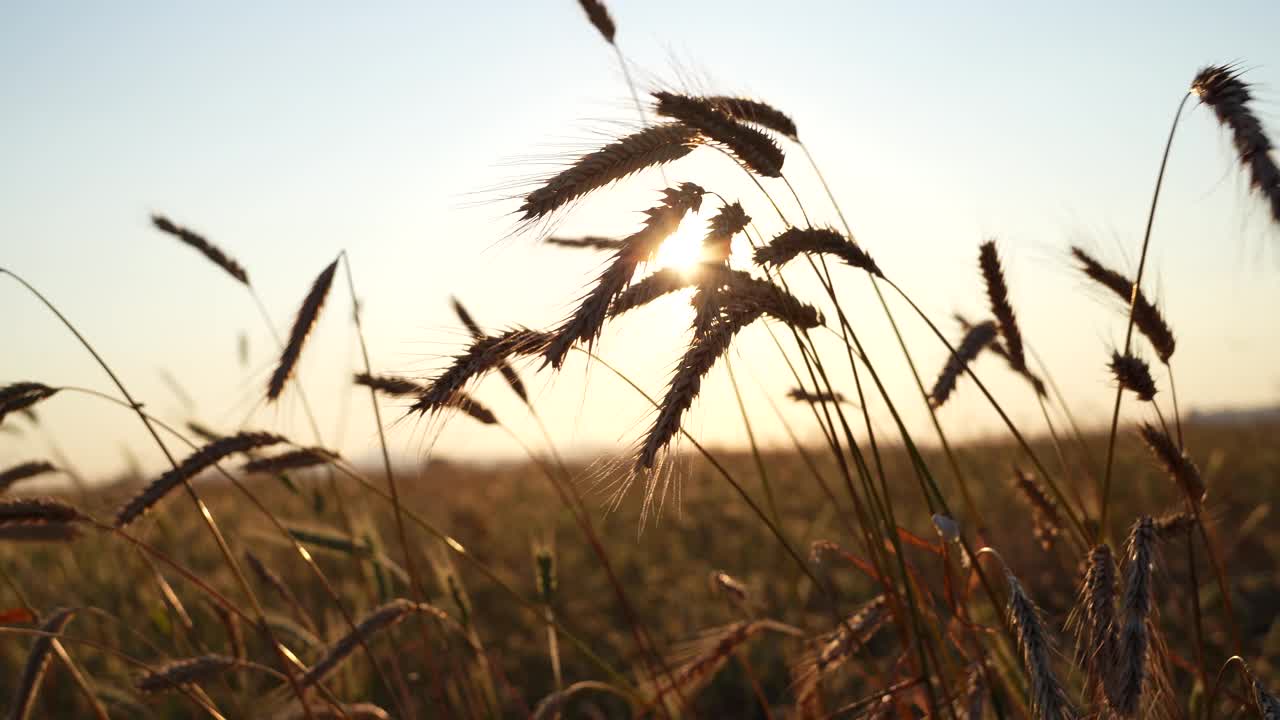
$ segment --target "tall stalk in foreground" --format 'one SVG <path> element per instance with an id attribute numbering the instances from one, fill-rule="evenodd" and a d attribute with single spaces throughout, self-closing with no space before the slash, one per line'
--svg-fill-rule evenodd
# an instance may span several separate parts
<path id="1" fill-rule="evenodd" d="M 1122 355 L 1127 356 L 1131 354 L 1136 311 L 1150 245 L 1151 233 L 1168 159 L 1180 117 L 1187 101 L 1191 95 L 1189 91 L 1181 99 L 1176 110 L 1163 151 L 1144 232 L 1139 258 L 1139 263 L 1130 293 L 1128 319 Z M 1118 430 L 1120 410 L 1124 388 L 1117 386 L 1109 430 L 1107 454 L 1104 469 L 1099 523 L 1093 541 L 1108 536 L 1109 503 L 1112 480 L 1116 438 Z"/>

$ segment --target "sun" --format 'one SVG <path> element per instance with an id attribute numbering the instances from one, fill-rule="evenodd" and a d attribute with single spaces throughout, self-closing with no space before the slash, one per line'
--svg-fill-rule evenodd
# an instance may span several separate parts
<path id="1" fill-rule="evenodd" d="M 703 260 L 703 236 L 705 232 L 705 222 L 693 214 L 689 214 L 663 243 L 657 251 L 654 264 L 657 269 L 674 269 L 690 275 Z"/>

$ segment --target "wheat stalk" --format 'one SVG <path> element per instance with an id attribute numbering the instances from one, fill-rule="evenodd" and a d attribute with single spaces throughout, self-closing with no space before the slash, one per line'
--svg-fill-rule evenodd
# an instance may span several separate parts
<path id="1" fill-rule="evenodd" d="M 504 361 L 498 365 L 498 370 L 512 391 L 527 405 L 529 401 L 527 389 L 515 369 L 508 363 Z M 458 299 L 455 297 L 451 299 L 451 304 L 457 316 L 467 329 L 474 339 L 484 338 L 485 334 L 478 324 Z M 492 425 L 492 422 L 487 422 L 480 417 L 473 415 L 477 419 Z"/>
<path id="2" fill-rule="evenodd" d="M 18 523 L 0 525 L 0 543 L 9 542 L 55 543 L 70 542 L 77 539 L 82 532 L 78 525 L 67 522 L 22 522 Z"/>
<path id="3" fill-rule="evenodd" d="M 1116 660 L 1112 669 L 1111 682 L 1107 685 L 1109 706 L 1119 717 L 1136 718 L 1141 708 L 1140 702 L 1149 679 L 1150 624 L 1152 609 L 1151 575 L 1155 537 L 1152 518 L 1143 516 L 1134 524 L 1128 543 L 1124 593 L 1121 601 Z"/>
<path id="4" fill-rule="evenodd" d="M 417 612 L 431 615 L 443 621 L 450 621 L 449 617 L 441 610 L 429 604 L 415 602 L 404 599 L 394 599 L 371 612 L 359 621 L 352 630 L 328 647 L 320 659 L 309 668 L 299 679 L 299 684 L 305 688 L 314 685 L 333 671 L 368 637 L 398 624 L 410 614 Z"/>
<path id="5" fill-rule="evenodd" d="M 612 46 L 615 42 L 616 27 L 605 5 L 599 0 L 579 0 L 579 4 L 585 12 L 589 21 Z"/>
<path id="6" fill-rule="evenodd" d="M 280 396 L 289 378 L 294 371 L 305 343 L 313 327 L 324 304 L 332 284 L 338 262 L 336 258 L 315 279 L 296 317 L 290 333 L 289 339 L 282 352 L 279 363 L 273 372 L 269 381 L 267 395 L 268 399 L 274 401 Z"/>
<path id="7" fill-rule="evenodd" d="M 676 268 L 665 268 L 656 271 L 619 293 L 609 308 L 608 317 L 613 318 L 639 307 L 643 306 L 659 298 L 687 287 L 694 283 L 694 277 Z"/>
<path id="8" fill-rule="evenodd" d="M 999 255 L 994 240 L 988 240 L 980 245 L 979 266 L 984 279 L 992 314 L 996 318 L 1009 363 L 1015 371 L 1023 372 L 1027 367 L 1021 334 L 1009 297 L 1008 289 Z"/>
<path id="9" fill-rule="evenodd" d="M 19 382 L 0 387 L 0 423 L 8 413 L 28 410 L 35 404 L 51 397 L 57 393 L 58 389 L 34 382 Z"/>
<path id="10" fill-rule="evenodd" d="M 217 654 L 208 654 L 200 656 L 176 660 L 149 671 L 135 682 L 138 690 L 144 693 L 153 693 L 170 690 L 175 690 L 187 685 L 198 685 L 209 680 L 238 665 L 242 662 L 236 658 Z"/>
<path id="11" fill-rule="evenodd" d="M 1012 573 L 1007 573 L 1009 588 L 1008 610 L 1010 621 L 1017 635 L 1024 666 L 1031 680 L 1031 698 L 1032 710 L 1037 720 L 1067 720 L 1076 717 L 1067 697 L 1052 668 L 1052 652 L 1050 640 L 1041 622 L 1038 608 L 1026 593 L 1021 584 Z"/>
<path id="12" fill-rule="evenodd" d="M 495 336 L 488 336 L 475 340 L 465 352 L 455 357 L 450 367 L 430 382 L 407 412 L 411 413 L 431 413 L 450 406 L 457 393 L 461 391 L 467 383 L 492 370 L 508 358 L 541 354 L 547 346 L 551 338 L 550 334 L 527 329 L 517 329 Z"/>
<path id="13" fill-rule="evenodd" d="M 1015 466 L 1013 470 L 1015 488 L 1033 509 L 1034 533 L 1044 551 L 1050 550 L 1054 539 L 1061 533 L 1062 523 L 1056 505 L 1031 474 L 1027 473 Z"/>
<path id="14" fill-rule="evenodd" d="M 1076 643 L 1076 658 L 1085 668 L 1087 687 L 1090 695 L 1100 695 L 1117 659 L 1116 594 L 1117 582 L 1115 561 L 1110 546 L 1101 544 L 1091 550 L 1075 616 L 1079 622 Z"/>
<path id="15" fill-rule="evenodd" d="M 622 245 L 573 314 L 559 325 L 545 352 L 547 363 L 558 369 L 574 344 L 579 342 L 592 343 L 598 337 L 609 314 L 610 305 L 628 287 L 639 264 L 652 260 L 664 241 L 674 232 L 687 213 L 699 211 L 705 190 L 692 182 L 665 190 L 662 202 L 646 211 L 646 218 L 642 229 L 623 240 Z"/>
<path id="16" fill-rule="evenodd" d="M 425 387 L 411 380 L 405 378 L 383 375 L 374 375 L 367 373 L 355 373 L 354 378 L 355 384 L 373 389 L 387 396 L 398 397 L 416 395 L 425 391 Z"/>
<path id="17" fill-rule="evenodd" d="M 115 527 L 123 528 L 141 516 L 166 496 L 169 492 L 230 455 L 285 442 L 285 438 L 275 434 L 263 432 L 242 432 L 236 435 L 223 438 L 207 444 L 163 474 L 125 504 L 116 515 Z"/>
<path id="18" fill-rule="evenodd" d="M 177 225 L 162 214 L 153 214 L 150 219 L 155 228 L 176 238 L 180 241 L 202 253 L 205 257 L 245 286 L 250 285 L 247 273 L 243 267 L 219 248 L 214 245 L 203 236 L 185 227 Z"/>
<path id="19" fill-rule="evenodd" d="M 647 168 L 661 166 L 678 160 L 689 154 L 700 141 L 698 131 L 680 123 L 664 123 L 650 126 L 618 139 L 582 157 L 526 195 L 517 211 L 523 221 L 533 221 L 547 216 L 577 199 Z"/>
<path id="20" fill-rule="evenodd" d="M 822 392 L 812 392 L 800 387 L 788 389 L 787 397 L 792 400 L 799 402 L 812 403 L 846 403 L 847 400 L 844 395 L 838 392 L 820 391 Z"/>
<path id="21" fill-rule="evenodd" d="M 273 457 L 256 458 L 249 461 L 243 466 L 243 470 L 248 473 L 279 474 L 287 471 L 323 465 L 339 460 L 340 456 L 337 452 L 318 447 L 296 449 Z"/>
<path id="22" fill-rule="evenodd" d="M 1044 381 L 1027 367 L 1020 369 L 1015 367 L 1011 357 L 997 337 L 988 345 L 987 349 L 994 354 L 1004 359 L 1015 372 L 1019 372 L 1032 386 L 1038 396 L 1044 397 L 1048 394 Z M 959 313 L 954 313 L 953 317 L 966 333 L 975 326 L 967 318 Z"/>
<path id="23" fill-rule="evenodd" d="M 757 175 L 776 178 L 780 177 L 785 155 L 779 146 L 763 132 L 735 120 L 707 99 L 664 91 L 651 93 L 656 100 L 655 109 L 658 115 L 674 119 L 698 131 L 708 139 L 724 147 L 746 167 Z"/>
<path id="24" fill-rule="evenodd" d="M 781 267 L 803 253 L 809 253 L 834 256 L 850 266 L 883 278 L 883 273 L 873 259 L 855 242 L 831 228 L 789 228 L 773 238 L 768 244 L 756 248 L 753 255 L 755 263 L 762 266 Z"/>
<path id="25" fill-rule="evenodd" d="M 1250 186 L 1262 196 L 1268 204 L 1274 221 L 1280 224 L 1280 170 L 1271 155 L 1274 148 L 1250 106 L 1252 102 L 1251 84 L 1242 81 L 1240 70 L 1234 66 L 1209 66 L 1201 70 L 1192 81 L 1192 90 L 1204 104 L 1212 108 L 1220 123 L 1230 130 L 1240 165 L 1248 171 Z"/>
<path id="26" fill-rule="evenodd" d="M 60 634 L 76 614 L 77 610 L 64 608 L 54 611 L 40 627 L 40 631 L 47 634 L 37 637 L 33 644 L 22 674 L 18 682 L 8 720 L 27 720 L 31 715 L 39 688 L 49 662 L 56 640 L 54 636 Z"/>
<path id="27" fill-rule="evenodd" d="M 779 133 L 799 143 L 798 131 L 792 118 L 774 106 L 759 100 L 734 96 L 709 96 L 704 99 L 727 115 L 737 120 L 762 127 Z"/>
<path id="28" fill-rule="evenodd" d="M 0 472 L 0 494 L 4 493 L 15 483 L 48 473 L 56 472 L 57 468 L 47 461 L 28 461 L 11 467 Z"/>
<path id="29" fill-rule="evenodd" d="M 1138 399 L 1149 402 L 1153 400 L 1157 390 L 1148 365 L 1145 361 L 1131 354 L 1123 355 L 1118 352 L 1113 352 L 1109 367 L 1119 387 L 1134 392 Z"/>
<path id="30" fill-rule="evenodd" d="M 1176 339 L 1170 327 L 1159 310 L 1145 295 L 1140 289 L 1133 296 L 1133 284 L 1122 274 L 1103 265 L 1079 247 L 1071 247 L 1072 255 L 1081 263 L 1080 269 L 1087 276 L 1113 293 L 1127 304 L 1133 300 L 1133 322 L 1141 334 L 1148 339 L 1162 363 L 1168 363 L 1176 347 Z"/>
<path id="31" fill-rule="evenodd" d="M 930 392 L 930 404 L 935 408 L 941 407 L 954 391 L 958 379 L 980 352 L 995 340 L 998 331 L 994 321 L 985 321 L 970 328 L 948 359 Z"/>
<path id="32" fill-rule="evenodd" d="M 1144 423 L 1138 427 L 1140 435 L 1157 459 L 1193 504 L 1198 506 L 1206 494 L 1206 489 L 1198 467 L 1185 452 L 1181 450 L 1168 434 L 1151 423 Z"/>
<path id="33" fill-rule="evenodd" d="M 885 625 L 891 617 L 885 595 L 879 595 L 862 605 L 833 631 L 821 637 L 815 648 L 803 656 L 793 670 L 795 692 L 797 704 L 802 706 L 816 691 L 820 680 L 842 666 Z M 814 551 L 820 551 L 815 543 Z"/>
<path id="34" fill-rule="evenodd" d="M 1194 527 L 1196 523 L 1195 515 L 1186 511 L 1167 513 L 1153 520 L 1153 529 L 1156 538 L 1163 541 L 1184 535 Z"/>
<path id="35" fill-rule="evenodd" d="M 23 523 L 69 523 L 85 519 L 84 515 L 69 503 L 50 497 L 28 497 L 4 500 L 0 500 L 0 526 Z"/>
<path id="36" fill-rule="evenodd" d="M 619 239 L 594 236 L 586 236 L 579 238 L 553 237 L 545 238 L 545 243 L 562 247 L 601 250 L 619 250 L 625 245 L 625 241 Z"/>

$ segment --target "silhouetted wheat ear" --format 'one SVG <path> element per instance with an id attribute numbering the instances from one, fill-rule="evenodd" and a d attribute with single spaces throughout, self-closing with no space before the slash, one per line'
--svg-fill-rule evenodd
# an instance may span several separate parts
<path id="1" fill-rule="evenodd" d="M 972 327 L 965 335 L 942 369 L 930 393 L 930 403 L 936 408 L 941 407 L 954 391 L 958 379 L 982 350 L 991 344 L 996 339 L 997 329 L 994 321 L 985 321 Z"/>
<path id="2" fill-rule="evenodd" d="M 1009 592 L 1009 617 L 1017 635 L 1025 669 L 1031 681 L 1031 704 L 1033 713 L 1037 720 L 1065 720 L 1076 717 L 1065 692 L 1052 669 L 1052 652 L 1050 640 L 1042 625 L 1038 608 L 1027 595 L 1016 577 L 1008 572 Z"/>
<path id="3" fill-rule="evenodd" d="M 55 472 L 57 468 L 47 461 L 29 461 L 14 466 L 0 472 L 0 493 L 7 491 L 9 487 L 18 482 L 45 474 Z"/>
<path id="4" fill-rule="evenodd" d="M 1149 626 L 1152 610 L 1152 595 L 1151 580 L 1155 534 L 1151 517 L 1142 517 L 1134 524 L 1128 543 L 1124 593 L 1121 600 L 1119 633 L 1117 639 L 1117 656 L 1107 694 L 1110 707 L 1119 716 L 1125 718 L 1137 717 L 1141 708 L 1141 702 L 1150 674 L 1148 654 L 1151 646 Z"/>
<path id="5" fill-rule="evenodd" d="M 997 321 L 1009 362 L 1015 371 L 1021 372 L 1027 368 L 1021 334 L 1016 321 L 1016 317 L 1009 298 L 1008 289 L 1002 266 L 994 240 L 988 240 L 980 245 L 979 265 L 983 276 L 992 313 Z"/>
<path id="6" fill-rule="evenodd" d="M 544 239 L 547 244 L 570 248 L 577 248 L 599 250 L 616 250 L 623 247 L 623 241 L 619 239 L 596 236 L 586 236 L 578 238 L 571 238 L 554 236 Z"/>
<path id="7" fill-rule="evenodd" d="M 1242 81 L 1240 69 L 1234 66 L 1209 66 L 1201 70 L 1194 79 L 1191 88 L 1204 104 L 1212 108 L 1220 123 L 1230 131 L 1239 162 L 1248 173 L 1251 187 L 1262 196 L 1268 204 L 1274 221 L 1280 224 L 1280 170 L 1271 155 L 1273 147 L 1259 120 L 1250 107 L 1252 101 L 1251 84 Z"/>
<path id="8" fill-rule="evenodd" d="M 1116 591 L 1117 583 L 1115 562 L 1110 546 L 1101 544 L 1091 550 L 1076 612 L 1079 620 L 1076 641 L 1076 659 L 1085 669 L 1088 694 L 1096 697 L 1100 695 L 1116 661 Z"/>
<path id="9" fill-rule="evenodd" d="M 450 406 L 455 395 L 464 389 L 466 384 L 490 371 L 509 358 L 537 355 L 543 353 L 551 339 L 551 334 L 527 329 L 519 329 L 506 332 L 498 336 L 488 336 L 474 341 L 466 352 L 455 357 L 450 367 L 430 382 L 407 413 L 433 413 Z"/>
<path id="10" fill-rule="evenodd" d="M 1044 397 L 1048 394 L 1044 381 L 1027 367 L 1020 369 L 1014 366 L 1010 356 L 998 338 L 986 348 L 991 352 L 1004 359 L 1009 365 L 1011 369 L 1020 374 L 1030 383 L 1038 396 Z M 953 317 L 966 333 L 973 328 L 973 324 L 966 317 L 959 313 L 954 313 Z"/>
<path id="11" fill-rule="evenodd" d="M 124 527 L 143 515 L 175 488 L 230 455 L 286 442 L 285 438 L 275 434 L 262 432 L 242 432 L 236 435 L 220 439 L 203 446 L 172 469 L 164 473 L 124 505 L 118 512 L 115 523 L 116 527 Z"/>
<path id="12" fill-rule="evenodd" d="M 654 691 L 654 701 L 658 700 L 677 688 L 682 688 L 686 693 L 707 682 L 725 665 L 735 650 L 763 629 L 761 623 L 747 622 L 739 622 L 705 631 L 698 638 L 675 649 L 674 654 L 677 659 L 669 682 L 663 677 Z"/>
<path id="13" fill-rule="evenodd" d="M 368 387 L 382 394 L 393 397 L 415 395 L 419 394 L 425 390 L 425 386 L 421 385 L 414 381 L 401 377 L 372 375 L 367 373 L 356 373 L 354 377 L 354 384 Z"/>
<path id="14" fill-rule="evenodd" d="M 1150 423 L 1144 423 L 1138 427 L 1140 435 L 1160 463 L 1179 486 L 1190 501 L 1197 505 L 1203 501 L 1206 491 L 1199 469 L 1186 453 L 1180 450 L 1175 442 L 1167 433 Z"/>
<path id="15" fill-rule="evenodd" d="M 799 402 L 816 403 L 845 403 L 847 400 L 844 395 L 838 392 L 833 393 L 828 391 L 816 392 L 812 392 L 799 387 L 788 389 L 787 397 L 792 400 Z"/>
<path id="16" fill-rule="evenodd" d="M 28 410 L 35 404 L 51 397 L 57 393 L 59 389 L 33 382 L 20 382 L 0 387 L 0 423 L 8 413 Z"/>
<path id="17" fill-rule="evenodd" d="M 698 211 L 706 191 L 693 182 L 665 189 L 662 202 L 646 211 L 646 218 L 641 229 L 622 241 L 622 245 L 573 313 L 559 325 L 545 352 L 547 364 L 558 369 L 575 343 L 593 343 L 599 336 L 609 314 L 609 309 L 616 297 L 626 289 L 640 263 L 652 260 L 665 240 L 678 228 L 680 223 L 688 213 Z"/>
<path id="18" fill-rule="evenodd" d="M 774 106 L 758 100 L 732 96 L 710 96 L 705 99 L 722 112 L 737 120 L 759 126 L 779 133 L 798 143 L 798 131 L 792 118 Z"/>
<path id="19" fill-rule="evenodd" d="M 201 235 L 182 226 L 177 225 L 163 215 L 153 214 L 150 219 L 155 228 L 176 238 L 180 241 L 201 252 L 204 256 L 238 281 L 247 286 L 250 284 L 247 273 L 241 265 Z"/>
<path id="20" fill-rule="evenodd" d="M 756 278 L 744 272 L 714 265 L 704 265 L 698 276 L 698 281 L 702 289 L 714 287 L 716 291 L 714 297 L 716 304 L 714 317 L 720 317 L 748 311 L 757 311 L 800 329 L 810 329 L 822 324 L 823 318 L 817 309 L 801 301 L 779 286 L 769 281 Z M 701 300 L 695 295 L 695 305 Z"/>
<path id="21" fill-rule="evenodd" d="M 289 340 L 282 352 L 280 360 L 269 381 L 267 397 L 272 401 L 278 399 L 295 369 L 305 343 L 316 321 L 329 293 L 338 263 L 336 259 L 318 275 L 299 310 L 291 330 Z"/>
<path id="22" fill-rule="evenodd" d="M 468 394 L 460 391 L 456 393 L 451 402 L 451 406 L 457 409 L 464 414 L 483 424 L 490 425 L 496 425 L 498 421 L 495 414 L 490 409 Z"/>
<path id="23" fill-rule="evenodd" d="M 1184 511 L 1167 513 L 1153 520 L 1153 528 L 1157 539 L 1164 541 L 1173 539 L 1184 535 L 1195 526 L 1195 518 L 1191 513 Z"/>
<path id="24" fill-rule="evenodd" d="M 680 123 L 663 123 L 649 126 L 619 139 L 583 156 L 527 194 L 518 210 L 523 221 L 530 221 L 545 217 L 575 200 L 642 170 L 663 165 L 681 159 L 701 142 L 698 131 Z"/>
<path id="25" fill-rule="evenodd" d="M 1176 347 L 1175 337 L 1170 327 L 1157 307 L 1139 290 L 1133 309 L 1134 324 L 1152 346 L 1161 362 L 1168 363 Z M 1088 277 L 1114 293 L 1128 306 L 1132 299 L 1133 285 L 1124 275 L 1104 266 L 1081 248 L 1072 246 L 1071 251 L 1076 259 L 1081 262 L 1081 269 Z"/>
<path id="26" fill-rule="evenodd" d="M 605 5 L 599 0 L 579 0 L 579 3 L 585 12 L 590 22 L 610 44 L 614 44 L 614 40 L 616 32 L 616 27 Z"/>
<path id="27" fill-rule="evenodd" d="M 237 658 L 216 654 L 208 654 L 200 656 L 176 660 L 149 671 L 135 682 L 137 689 L 145 694 L 178 689 L 185 685 L 199 684 L 208 681 L 237 666 L 240 662 Z"/>
<path id="28" fill-rule="evenodd" d="M 798 703 L 803 703 L 816 692 L 820 680 L 842 666 L 883 628 L 891 617 L 885 596 L 880 595 L 865 603 L 834 630 L 821 636 L 817 645 L 802 656 L 793 669 L 793 686 Z M 820 551 L 815 543 L 814 551 Z"/>
<path id="29" fill-rule="evenodd" d="M 512 391 L 525 403 L 529 404 L 529 398 L 527 390 L 520 376 L 510 364 L 504 361 L 498 365 L 498 370 Z M 467 310 L 455 296 L 450 300 L 455 313 L 474 339 L 481 339 L 485 334 Z M 472 415 L 478 420 L 485 422 L 481 416 Z"/>
<path id="30" fill-rule="evenodd" d="M 731 117 L 706 98 L 684 95 L 663 91 L 651 93 L 656 100 L 655 107 L 657 114 L 677 120 L 695 129 L 708 139 L 726 148 L 752 172 L 765 177 L 780 177 L 785 156 L 780 147 L 765 133 L 738 121 Z"/>
<path id="31" fill-rule="evenodd" d="M 196 421 L 187 421 L 186 426 L 190 432 L 206 442 L 212 442 L 226 436 L 215 431 L 201 423 Z"/>
<path id="32" fill-rule="evenodd" d="M 699 394 L 702 380 L 718 360 L 728 349 L 736 333 L 760 317 L 761 311 L 755 310 L 736 313 L 715 323 L 691 344 L 678 365 L 664 397 L 659 405 L 657 417 L 645 436 L 637 456 L 635 466 L 637 473 L 643 473 L 654 468 L 658 454 L 679 431 L 681 418 Z"/>
<path id="33" fill-rule="evenodd" d="M 84 515 L 69 503 L 50 497 L 29 497 L 9 499 L 0 501 L 0 526 L 25 523 L 70 523 L 84 519 Z"/>
<path id="34" fill-rule="evenodd" d="M 611 305 L 608 314 L 608 318 L 614 318 L 636 308 L 643 306 L 659 298 L 695 284 L 692 275 L 675 268 L 664 268 L 653 273 L 619 293 Z"/>
<path id="35" fill-rule="evenodd" d="M 9 720 L 28 720 L 31 716 L 40 685 L 49 662 L 55 638 L 46 635 L 37 637 L 34 642 L 15 692 L 14 701 L 9 714 Z M 76 609 L 58 609 L 41 625 L 40 630 L 45 633 L 60 634 L 74 617 Z"/>
<path id="36" fill-rule="evenodd" d="M 710 262 L 716 262 L 727 263 L 730 252 L 732 239 L 746 228 L 752 219 L 745 212 L 739 202 L 723 205 L 719 212 L 708 221 L 709 229 L 703 240 L 702 246 L 706 260 Z"/>
<path id="37" fill-rule="evenodd" d="M 657 701 L 679 687 L 685 693 L 691 693 L 708 684 L 738 650 L 753 638 L 767 631 L 794 633 L 793 628 L 771 620 L 758 620 L 738 622 L 704 631 L 693 641 L 678 646 L 673 652 L 671 678 L 660 677 L 654 689 L 654 701 Z"/>
<path id="38" fill-rule="evenodd" d="M 876 263 L 860 246 L 832 228 L 791 228 L 776 236 L 767 244 L 756 248 L 752 257 L 756 264 L 766 267 L 781 267 L 803 253 L 832 255 L 850 266 L 883 278 L 883 274 Z"/>
<path id="39" fill-rule="evenodd" d="M 72 542 L 81 536 L 81 528 L 77 524 L 66 522 L 44 522 L 38 523 L 25 522 L 0 525 L 0 544 L 7 542 L 54 543 Z"/>
<path id="40" fill-rule="evenodd" d="M 1122 356 L 1119 352 L 1113 352 L 1109 367 L 1117 383 L 1121 388 L 1134 392 L 1140 400 L 1149 402 L 1153 400 L 1157 390 L 1148 365 L 1144 360 L 1131 354 Z"/>
<path id="41" fill-rule="evenodd" d="M 305 688 L 311 686 L 320 681 L 339 666 L 365 639 L 397 624 L 410 614 L 416 612 L 432 615 L 449 624 L 450 619 L 446 613 L 432 605 L 414 602 L 404 599 L 395 599 L 379 607 L 360 620 L 352 630 L 330 646 L 322 657 L 299 678 L 299 685 Z"/>
<path id="42" fill-rule="evenodd" d="M 1055 503 L 1048 496 L 1033 476 L 1015 466 L 1013 469 L 1014 485 L 1033 511 L 1034 534 L 1043 549 L 1047 551 L 1051 549 L 1055 538 L 1061 533 L 1062 523 Z"/>
<path id="43" fill-rule="evenodd" d="M 249 461 L 243 466 L 243 470 L 248 473 L 255 473 L 276 474 L 288 471 L 323 465 L 339 460 L 341 456 L 337 452 L 318 447 L 296 449 L 273 457 L 256 458 Z"/>

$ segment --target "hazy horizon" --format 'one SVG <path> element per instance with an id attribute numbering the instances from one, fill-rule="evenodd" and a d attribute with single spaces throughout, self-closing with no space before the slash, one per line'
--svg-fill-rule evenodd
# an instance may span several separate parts
<path id="1" fill-rule="evenodd" d="M 593 278 L 603 256 L 541 245 L 532 234 L 513 234 L 514 195 L 558 162 L 639 121 L 614 55 L 570 0 L 547 4 L 342 6 L 225 4 L 204 9 L 148 3 L 0 9 L 0 159 L 0 264 L 33 283 L 79 326 L 148 410 L 177 425 L 193 418 L 222 431 L 248 424 L 313 444 L 295 388 L 276 406 L 261 402 L 277 350 L 248 293 L 197 254 L 149 226 L 154 211 L 203 233 L 245 265 L 277 327 L 285 331 L 315 275 L 343 249 L 350 254 L 375 372 L 428 377 L 468 341 L 448 304 L 456 294 L 485 327 L 548 326 L 562 317 Z M 1258 86 L 1259 110 L 1273 133 L 1279 130 L 1280 51 L 1273 42 L 1280 11 L 1273 3 L 1140 9 L 1100 4 L 1036 9 L 1017 4 L 912 8 L 824 2 L 795 3 L 766 23 L 738 3 L 612 2 L 619 42 L 644 90 L 657 84 L 758 96 L 792 113 L 865 249 L 955 339 L 954 310 L 976 317 L 987 311 L 976 261 L 979 241 L 997 237 L 1024 333 L 1087 426 L 1106 424 L 1113 395 L 1105 363 L 1125 332 L 1118 305 L 1079 278 L 1067 246 L 1081 243 L 1111 265 L 1131 272 L 1171 114 L 1196 71 L 1205 64 L 1240 61 Z M 1236 170 L 1229 141 L 1207 110 L 1190 104 L 1178 129 L 1155 227 L 1147 291 L 1158 297 L 1180 339 L 1175 364 L 1182 411 L 1280 404 L 1280 334 L 1264 308 L 1280 305 L 1280 239 Z M 564 452 L 627 451 L 651 419 L 645 401 L 608 372 L 575 357 L 559 375 L 522 368 L 540 413 Z M 323 443 L 360 458 L 378 447 L 367 395 L 349 384 L 360 363 L 345 280 L 341 275 L 302 362 L 301 379 L 319 417 Z M 97 399 L 67 393 L 39 407 L 43 430 L 0 435 L 0 467 L 47 454 L 50 438 L 81 468 L 120 469 L 127 449 L 149 473 L 164 461 L 134 417 Z M 0 300 L 12 324 L 0 364 L 0 384 L 28 380 L 114 392 L 104 374 L 49 313 L 12 281 L 0 278 Z M 757 439 L 770 446 L 789 444 L 769 398 L 803 438 L 819 439 L 808 409 L 787 405 L 788 373 L 764 327 L 753 327 L 730 355 Z M 668 298 L 607 332 L 597 351 L 657 396 L 681 351 L 688 319 L 680 298 Z M 859 272 L 837 275 L 869 352 L 912 428 L 932 440 L 925 410 L 881 309 Z M 390 403 L 391 449 L 403 457 L 515 458 L 521 449 L 503 431 L 452 418 L 437 439 L 436 424 L 400 416 Z M 558 235 L 627 235 L 662 187 L 663 176 L 649 171 L 583 202 L 557 228 Z M 700 150 L 665 170 L 671 182 L 690 178 L 746 206 L 767 234 L 781 227 L 752 186 L 716 153 Z M 713 371 L 687 427 L 712 445 L 741 444 L 746 433 L 727 375 Z M 965 381 L 939 418 L 956 438 L 999 436 L 1001 421 Z M 990 356 L 977 368 L 1021 428 L 1044 429 L 1039 408 L 1024 384 Z M 899 301 L 892 304 L 926 385 L 945 359 L 945 350 Z M 540 446 L 539 429 L 496 376 L 476 391 L 524 442 Z M 815 224 L 837 221 L 801 152 L 791 148 L 785 167 Z M 788 274 L 800 296 L 817 302 L 819 289 L 797 269 Z M 883 437 L 896 440 L 888 415 L 874 402 Z M 248 337 L 249 363 L 237 359 L 240 335 Z M 846 367 L 836 383 L 854 395 Z"/>

